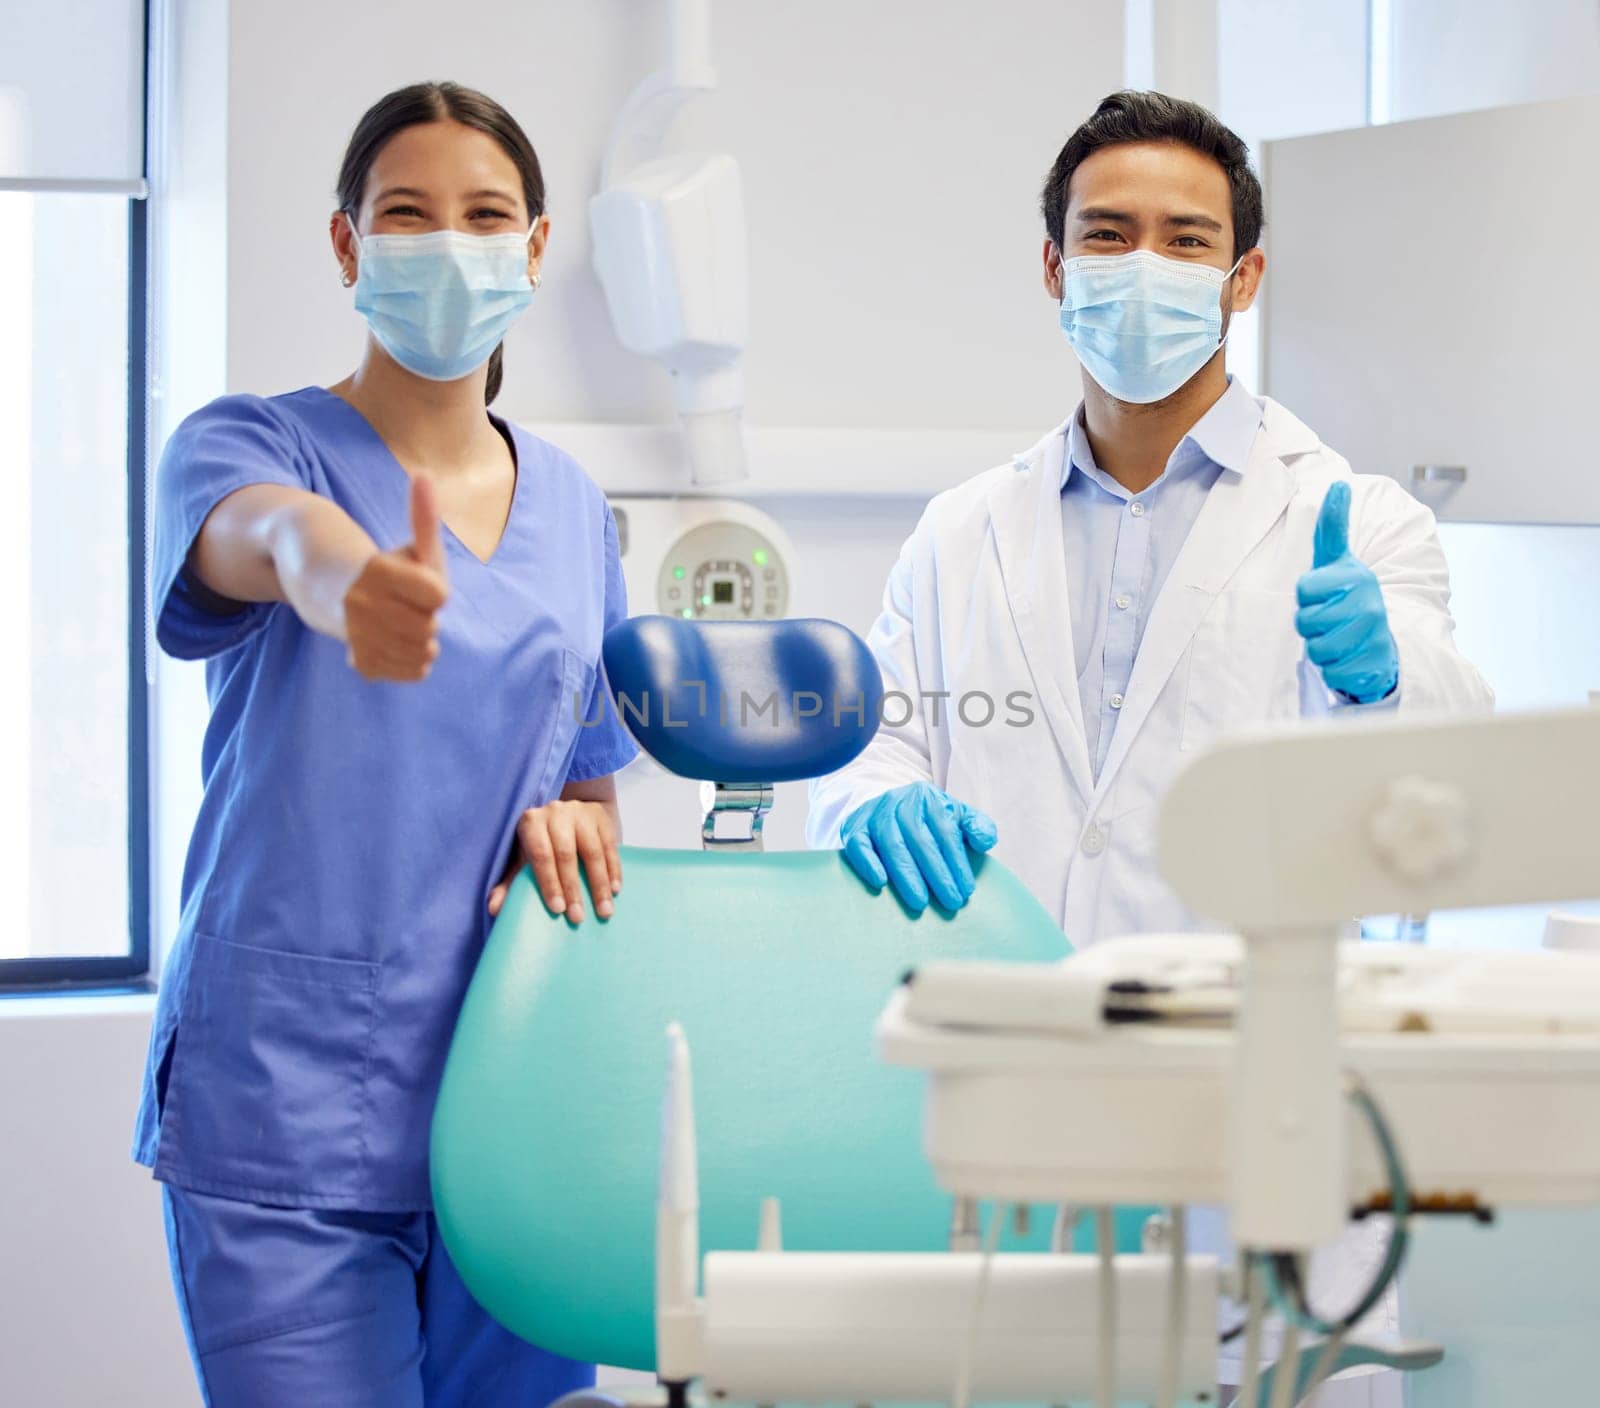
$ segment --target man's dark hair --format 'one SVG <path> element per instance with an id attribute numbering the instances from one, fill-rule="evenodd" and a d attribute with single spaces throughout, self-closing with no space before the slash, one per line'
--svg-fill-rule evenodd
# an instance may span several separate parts
<path id="1" fill-rule="evenodd" d="M 1079 165 L 1096 151 L 1111 145 L 1142 142 L 1169 142 L 1183 145 L 1218 162 L 1227 176 L 1231 191 L 1235 259 L 1258 244 L 1264 221 L 1262 187 L 1250 165 L 1247 145 L 1205 107 L 1156 92 L 1120 91 L 1103 99 L 1093 114 L 1069 137 L 1056 159 L 1043 188 L 1040 205 L 1048 234 L 1058 248 L 1062 248 L 1070 179 Z"/>

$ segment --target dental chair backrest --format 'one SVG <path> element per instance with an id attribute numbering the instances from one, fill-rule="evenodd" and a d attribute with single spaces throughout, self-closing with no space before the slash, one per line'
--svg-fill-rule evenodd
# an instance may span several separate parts
<path id="1" fill-rule="evenodd" d="M 872 1048 L 873 1022 L 894 985 L 911 966 L 937 956 L 1049 961 L 1069 951 L 1056 922 L 997 860 L 976 858 L 977 891 L 961 912 L 910 914 L 890 892 L 871 893 L 833 851 L 754 854 L 747 849 L 660 850 L 623 847 L 624 886 L 613 919 L 575 926 L 546 912 L 526 873 L 518 878 L 491 934 L 459 1019 L 433 1123 L 432 1176 L 436 1213 L 451 1257 L 482 1306 L 524 1339 L 579 1360 L 654 1368 L 654 1227 L 666 1026 L 679 1021 L 693 1049 L 703 1249 L 753 1249 L 763 1197 L 781 1198 L 785 1247 L 797 1250 L 938 1250 L 947 1245 L 951 1208 L 921 1156 L 919 1076 L 880 1064 Z M 613 629 L 603 647 L 607 678 L 639 743 L 668 769 L 743 793 L 841 768 L 871 741 L 882 691 L 877 666 L 862 642 L 840 624 L 817 620 L 703 623 L 644 616 Z"/>

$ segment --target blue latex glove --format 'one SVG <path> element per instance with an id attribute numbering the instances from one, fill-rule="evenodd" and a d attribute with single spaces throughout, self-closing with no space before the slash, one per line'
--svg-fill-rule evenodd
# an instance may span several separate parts
<path id="1" fill-rule="evenodd" d="M 1349 489 L 1342 480 L 1332 485 L 1325 496 L 1315 529 L 1313 568 L 1298 580 L 1296 629 L 1307 643 L 1307 652 L 1329 687 L 1359 704 L 1379 702 L 1393 692 L 1399 681 L 1399 659 L 1376 574 L 1348 551 Z"/>
<path id="2" fill-rule="evenodd" d="M 916 913 L 926 908 L 930 895 L 946 911 L 958 910 L 972 894 L 975 882 L 966 848 L 985 853 L 994 846 L 998 834 L 992 819 L 926 782 L 916 782 L 886 792 L 854 809 L 841 828 L 842 848 L 849 866 L 871 887 L 878 890 L 888 882 L 903 902 Z"/>

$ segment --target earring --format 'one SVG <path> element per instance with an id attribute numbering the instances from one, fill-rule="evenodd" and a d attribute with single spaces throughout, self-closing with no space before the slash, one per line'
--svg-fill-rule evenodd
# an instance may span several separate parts
<path id="1" fill-rule="evenodd" d="M 341 282 L 342 286 L 348 288 L 355 282 L 348 268 L 341 271 Z"/>
<path id="2" fill-rule="evenodd" d="M 532 275 L 531 282 L 533 290 L 537 291 L 541 284 L 542 280 L 542 275 L 537 271 Z"/>

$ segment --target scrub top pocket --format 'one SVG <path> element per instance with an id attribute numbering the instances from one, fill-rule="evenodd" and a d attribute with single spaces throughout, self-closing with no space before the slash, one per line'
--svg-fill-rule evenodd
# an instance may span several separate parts
<path id="1" fill-rule="evenodd" d="M 588 711 L 597 668 L 578 651 L 562 647 L 558 712 L 552 730 L 544 767 L 540 777 L 538 796 L 544 800 L 554 800 L 560 795 L 582 727 L 582 721 L 592 721 L 594 715 Z M 609 711 L 612 705 L 607 697 L 597 708 Z"/>
<path id="2" fill-rule="evenodd" d="M 377 1004 L 379 965 L 263 949 L 197 933 L 166 1095 L 160 1163 L 181 1160 L 190 1182 L 259 1199 L 306 1193 L 305 1150 L 318 1150 L 318 1167 L 312 1171 L 318 1193 L 360 1189 L 365 1159 L 366 1080 Z"/>

